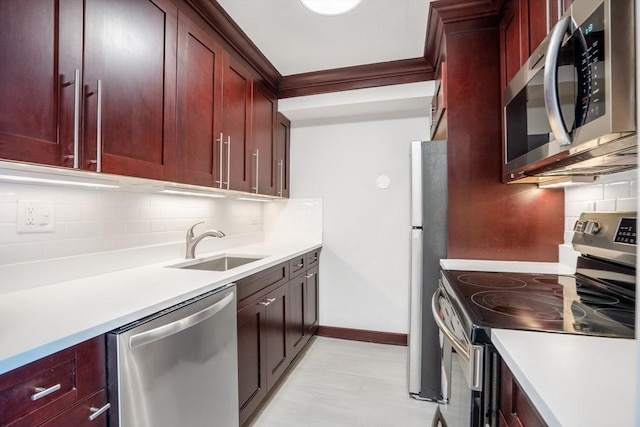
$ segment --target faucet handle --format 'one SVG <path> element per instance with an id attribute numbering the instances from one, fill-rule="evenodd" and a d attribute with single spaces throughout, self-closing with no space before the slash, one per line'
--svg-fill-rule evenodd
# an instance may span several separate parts
<path id="1" fill-rule="evenodd" d="M 193 238 L 194 236 L 194 230 L 197 225 L 204 224 L 204 221 L 200 222 L 199 222 L 190 227 L 187 232 L 187 237 Z"/>

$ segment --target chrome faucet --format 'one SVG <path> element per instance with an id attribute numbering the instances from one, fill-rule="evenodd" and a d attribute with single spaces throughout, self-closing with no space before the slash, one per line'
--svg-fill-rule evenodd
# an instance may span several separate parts
<path id="1" fill-rule="evenodd" d="M 198 236 L 194 238 L 194 229 L 197 225 L 205 223 L 203 222 L 198 222 L 189 228 L 186 234 L 186 259 L 195 259 L 195 249 L 198 244 L 206 237 L 212 237 L 221 238 L 225 236 L 225 234 L 218 230 L 209 230 L 204 232 Z"/>

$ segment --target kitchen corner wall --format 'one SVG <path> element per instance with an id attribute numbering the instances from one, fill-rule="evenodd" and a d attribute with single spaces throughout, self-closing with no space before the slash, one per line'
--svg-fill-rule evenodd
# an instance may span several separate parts
<path id="1" fill-rule="evenodd" d="M 411 140 L 429 139 L 429 123 L 427 118 L 406 118 L 393 120 L 364 121 L 316 126 L 291 126 L 291 195 L 296 198 L 321 198 L 324 207 L 323 224 L 323 247 L 320 266 L 320 325 L 399 333 L 408 333 L 409 259 L 410 243 L 409 190 L 410 184 L 409 157 Z M 379 188 L 375 182 L 382 174 L 390 177 L 390 186 L 386 189 Z"/>
<path id="2" fill-rule="evenodd" d="M 0 266 L 10 264 L 128 249 L 179 242 L 183 242 L 187 228 L 197 222 L 205 221 L 198 229 L 218 228 L 231 237 L 249 233 L 263 233 L 263 203 L 198 197 L 140 193 L 118 190 L 102 190 L 5 183 L 0 183 Z M 54 220 L 55 228 L 53 232 L 26 234 L 18 233 L 16 229 L 18 200 L 49 201 L 54 203 Z"/>

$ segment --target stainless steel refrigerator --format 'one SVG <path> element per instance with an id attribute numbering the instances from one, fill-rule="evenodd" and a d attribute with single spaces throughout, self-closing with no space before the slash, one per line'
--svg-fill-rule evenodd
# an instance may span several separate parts
<path id="1" fill-rule="evenodd" d="M 443 397 L 441 379 L 439 333 L 431 313 L 431 298 L 438 286 L 439 274 L 439 259 L 446 258 L 447 244 L 447 162 L 446 141 L 413 141 L 411 145 L 411 254 L 410 321 L 408 338 L 409 352 L 409 393 L 417 399 L 440 401 Z"/>

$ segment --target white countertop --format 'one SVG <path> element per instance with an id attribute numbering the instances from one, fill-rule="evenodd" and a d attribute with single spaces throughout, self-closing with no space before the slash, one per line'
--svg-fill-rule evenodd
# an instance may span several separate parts
<path id="1" fill-rule="evenodd" d="M 637 364 L 636 354 L 637 340 L 596 337 L 538 332 L 493 329 L 491 333 L 493 343 L 518 382 L 543 418 L 552 427 L 575 427 L 602 426 L 635 427 L 635 403 Z"/>
<path id="2" fill-rule="evenodd" d="M 216 289 L 264 269 L 322 246 L 319 241 L 297 242 L 265 242 L 197 255 L 200 259 L 218 254 L 264 257 L 258 261 L 238 267 L 226 272 L 218 272 L 170 268 L 166 266 L 182 263 L 183 259 L 113 272 L 0 295 L 0 374 L 96 336 L 204 293 Z"/>

